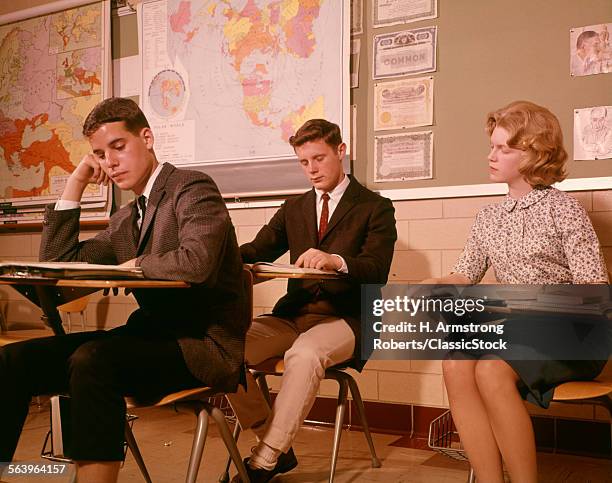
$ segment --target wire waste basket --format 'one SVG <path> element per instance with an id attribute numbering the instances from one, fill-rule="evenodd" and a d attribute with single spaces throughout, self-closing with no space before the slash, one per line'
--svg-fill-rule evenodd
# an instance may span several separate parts
<path id="1" fill-rule="evenodd" d="M 428 446 L 435 451 L 457 460 L 464 461 L 468 461 L 468 459 L 462 445 L 457 432 L 454 427 L 450 410 L 448 410 L 438 417 L 431 421 L 429 429 Z"/>
<path id="2" fill-rule="evenodd" d="M 456 460 L 469 462 L 465 450 L 462 445 L 458 433 L 454 428 L 453 422 L 450 410 L 448 410 L 430 422 L 428 441 L 428 446 L 433 450 Z M 470 467 L 467 483 L 475 483 L 474 470 Z"/>
<path id="3" fill-rule="evenodd" d="M 219 408 L 223 413 L 228 424 L 236 424 L 236 417 L 227 399 L 224 395 L 218 395 L 207 398 L 208 402 L 213 405 Z"/>

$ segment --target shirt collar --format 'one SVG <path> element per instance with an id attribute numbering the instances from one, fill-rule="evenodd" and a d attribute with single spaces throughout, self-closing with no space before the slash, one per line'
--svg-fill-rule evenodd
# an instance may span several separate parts
<path id="1" fill-rule="evenodd" d="M 512 198 L 507 194 L 502 204 L 502 206 L 506 211 L 511 212 L 516 208 L 519 209 L 524 209 L 538 202 L 546 196 L 547 196 L 552 188 L 550 187 L 545 187 L 541 188 L 535 188 L 528 193 L 517 200 Z"/>
<path id="2" fill-rule="evenodd" d="M 344 174 L 344 176 L 342 180 L 332 191 L 328 192 L 330 199 L 335 201 L 339 201 L 350 183 L 350 179 L 348 175 Z M 315 188 L 317 202 L 319 202 L 322 196 L 325 192 L 321 190 Z"/>
<path id="3" fill-rule="evenodd" d="M 158 163 L 157 167 L 156 168 L 151 175 L 148 180 L 142 195 L 144 194 L 147 204 L 154 184 L 157 178 L 160 173 L 163 166 L 163 163 Z"/>

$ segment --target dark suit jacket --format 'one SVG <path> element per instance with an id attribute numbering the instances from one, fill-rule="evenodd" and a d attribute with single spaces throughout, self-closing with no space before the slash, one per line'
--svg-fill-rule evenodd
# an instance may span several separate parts
<path id="1" fill-rule="evenodd" d="M 135 290 L 134 294 L 140 306 L 129 318 L 128 324 L 144 332 L 169 330 L 177 339 L 190 372 L 205 384 L 229 390 L 235 389 L 242 373 L 245 337 L 249 321 L 245 320 L 241 276 L 242 267 L 234 229 L 224 203 L 215 184 L 210 177 L 200 172 L 180 170 L 169 164 L 165 164 L 155 182 L 149 198 L 138 247 L 134 243 L 132 233 L 133 202 L 113 214 L 108 227 L 92 239 L 78 242 L 80 209 L 56 211 L 51 204 L 46 211 L 40 253 L 41 260 L 74 261 L 108 264 L 119 264 L 135 257 L 147 278 L 185 281 L 193 284 L 187 289 L 159 289 Z"/>
<path id="2" fill-rule="evenodd" d="M 270 221 L 258 233 L 253 241 L 239 247 L 244 263 L 253 263 L 257 261 L 274 261 L 289 249 L 291 264 L 308 248 L 317 248 L 328 253 L 337 254 L 343 257 L 348 267 L 348 277 L 343 280 L 318 281 L 294 279 L 289 280 L 287 294 L 278 301 L 273 310 L 274 315 L 289 316 L 298 314 L 306 304 L 320 300 L 326 301 L 334 308 L 334 312 L 349 322 L 355 334 L 358 348 L 360 340 L 360 314 L 361 284 L 386 284 L 397 236 L 395 224 L 394 211 L 391 201 L 363 187 L 352 176 L 350 183 L 329 221 L 328 228 L 320 243 L 318 241 L 316 213 L 316 193 L 313 189 L 298 197 L 287 200 Z"/>

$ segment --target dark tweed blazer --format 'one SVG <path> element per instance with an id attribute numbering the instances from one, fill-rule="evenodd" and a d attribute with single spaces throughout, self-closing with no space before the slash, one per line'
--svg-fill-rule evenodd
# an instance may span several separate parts
<path id="1" fill-rule="evenodd" d="M 349 276 L 345 279 L 320 281 L 289 279 L 287 294 L 278 301 L 273 310 L 274 315 L 289 316 L 298 314 L 307 304 L 323 300 L 333 307 L 335 313 L 349 322 L 356 336 L 356 355 L 359 351 L 360 337 L 361 284 L 386 284 L 397 236 L 393 205 L 389 200 L 363 187 L 355 178 L 351 177 L 350 183 L 329 221 L 328 228 L 319 244 L 316 215 L 316 193 L 313 189 L 295 198 L 288 199 L 268 223 L 258 233 L 253 241 L 239 247 L 244 263 L 253 263 L 257 261 L 274 261 L 289 249 L 291 264 L 310 247 L 342 256 L 347 264 Z"/>
<path id="2" fill-rule="evenodd" d="M 210 177 L 200 172 L 180 170 L 169 164 L 165 164 L 155 182 L 149 198 L 138 247 L 133 240 L 132 233 L 133 202 L 122 208 L 111 217 L 108 228 L 98 234 L 95 238 L 78 242 L 80 209 L 56 211 L 51 205 L 47 207 L 41 243 L 40 260 L 79 261 L 106 264 L 119 264 L 135 257 L 147 278 L 186 281 L 193 285 L 187 289 L 157 289 L 135 290 L 134 295 L 140 306 L 129 318 L 128 325 L 147 333 L 154 330 L 171 331 L 178 340 L 188 367 L 194 376 L 206 384 L 228 390 L 234 390 L 242 375 L 245 336 L 249 321 L 245 320 L 241 276 L 242 267 L 234 229 L 224 203 L 215 184 Z"/>

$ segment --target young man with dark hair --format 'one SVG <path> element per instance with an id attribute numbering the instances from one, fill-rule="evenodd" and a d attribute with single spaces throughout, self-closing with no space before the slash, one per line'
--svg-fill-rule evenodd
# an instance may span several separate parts
<path id="1" fill-rule="evenodd" d="M 346 152 L 338 125 L 322 119 L 314 119 L 305 123 L 290 140 L 303 171 L 314 188 L 300 196 L 288 199 L 251 242 L 240 247 L 243 262 L 274 261 L 289 249 L 291 262 L 300 267 L 334 270 L 347 276 L 337 280 L 314 280 L 290 279 L 287 294 L 278 301 L 271 315 L 256 317 L 247 335 L 246 358 L 249 363 L 256 364 L 272 357 L 284 355 L 285 370 L 281 387 L 271 412 L 253 380 L 248 383 L 248 392 L 241 391 L 228 397 L 243 428 L 252 427 L 259 441 L 248 461 L 247 467 L 251 482 L 267 482 L 275 475 L 293 469 L 298 463 L 290 447 L 301 424 L 311 408 L 326 368 L 349 360 L 359 355 L 360 325 L 360 299 L 361 283 L 385 284 L 388 276 L 396 237 L 394 209 L 390 201 L 372 192 L 344 173 L 342 162 Z M 353 364 L 360 370 L 361 360 Z"/>
<path id="2" fill-rule="evenodd" d="M 0 385 L 7 389 L 0 399 L 0 461 L 11 461 L 33 395 L 63 392 L 71 396 L 71 441 L 68 456 L 77 462 L 79 482 L 116 481 L 123 452 L 126 395 L 155 395 L 205 385 L 230 391 L 235 389 L 243 375 L 244 340 L 247 327 L 243 315 L 242 267 L 234 230 L 224 203 L 213 180 L 203 173 L 177 169 L 170 164 L 159 164 L 153 149 L 153 134 L 143 113 L 132 100 L 111 97 L 98 104 L 86 119 L 83 130 L 91 145 L 92 153 L 85 156 L 70 176 L 60 200 L 46 209 L 40 254 L 41 261 L 75 261 L 140 267 L 147 278 L 190 282 L 191 287 L 183 289 L 133 290 L 140 307 L 131 314 L 126 325 L 106 331 L 75 333 L 12 344 L 0 349 Z M 130 190 L 139 198 L 113 214 L 108 227 L 91 239 L 79 242 L 80 199 L 89 182 L 113 183 L 123 190 Z"/>

